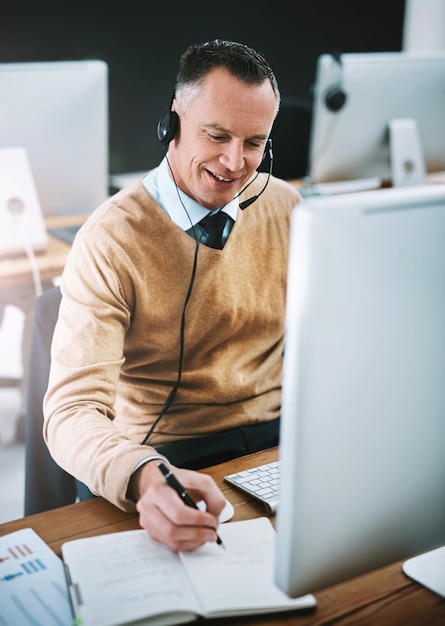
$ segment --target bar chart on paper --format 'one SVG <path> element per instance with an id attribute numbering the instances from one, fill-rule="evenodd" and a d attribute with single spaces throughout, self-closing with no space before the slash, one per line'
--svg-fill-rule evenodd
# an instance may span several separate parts
<path id="1" fill-rule="evenodd" d="M 71 626 L 72 618 L 67 586 L 62 561 L 32 529 L 28 528 L 0 537 L 0 624 L 29 626 L 43 623 L 47 626 Z"/>

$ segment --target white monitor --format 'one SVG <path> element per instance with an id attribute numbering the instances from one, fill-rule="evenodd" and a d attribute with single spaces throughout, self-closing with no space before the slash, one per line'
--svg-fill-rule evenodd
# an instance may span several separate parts
<path id="1" fill-rule="evenodd" d="M 312 198 L 296 208 L 292 219 L 288 282 L 280 444 L 281 482 L 276 524 L 277 540 L 275 575 L 278 585 L 291 596 L 304 595 L 399 559 L 445 544 L 445 185 L 432 185 Z"/>
<path id="2" fill-rule="evenodd" d="M 321 55 L 318 60 L 315 80 L 313 112 L 308 160 L 308 176 L 311 183 L 328 183 L 338 181 L 369 180 L 371 187 L 389 183 L 395 186 L 421 184 L 425 182 L 425 175 L 434 172 L 445 172 L 445 51 L 416 53 L 348 53 L 341 55 Z M 340 91 L 346 98 L 343 105 Z"/>
<path id="3" fill-rule="evenodd" d="M 43 213 L 47 216 L 51 215 L 89 213 L 108 196 L 108 97 L 107 66 L 105 62 L 97 60 L 20 63 L 0 63 L 0 148 L 23 147 L 27 153 Z"/>

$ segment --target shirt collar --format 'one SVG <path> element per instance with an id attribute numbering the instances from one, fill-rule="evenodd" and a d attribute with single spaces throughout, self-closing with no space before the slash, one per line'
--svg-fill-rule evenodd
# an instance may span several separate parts
<path id="1" fill-rule="evenodd" d="M 189 229 L 193 225 L 197 224 L 201 219 L 210 214 L 209 210 L 203 207 L 177 187 L 174 181 L 168 164 L 167 157 L 164 157 L 158 167 L 148 173 L 143 179 L 143 183 L 147 190 L 170 217 L 175 224 L 185 231 Z M 223 210 L 235 220 L 237 215 L 239 205 L 238 198 L 234 198 L 231 202 L 224 206 Z"/>

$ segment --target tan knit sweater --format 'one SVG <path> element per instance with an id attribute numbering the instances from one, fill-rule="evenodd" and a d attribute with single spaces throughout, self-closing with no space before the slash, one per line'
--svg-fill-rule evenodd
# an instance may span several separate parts
<path id="1" fill-rule="evenodd" d="M 181 317 L 192 270 L 196 242 L 172 222 L 139 181 L 108 200 L 93 213 L 76 237 L 63 274 L 62 289 L 63 297 L 53 341 L 50 381 L 44 404 L 44 436 L 56 462 L 96 492 L 126 511 L 135 508 L 125 497 L 129 478 L 137 463 L 155 450 L 140 444 L 163 405 L 177 378 Z M 272 177 L 265 193 L 248 209 L 241 211 L 223 251 L 200 245 L 195 281 L 186 314 L 184 363 L 181 385 L 175 399 L 148 443 L 154 446 L 179 438 L 203 435 L 223 429 L 270 420 L 279 416 L 287 260 L 290 211 L 300 197 L 293 186 Z M 249 197 L 262 188 L 264 174 L 249 188 Z"/>

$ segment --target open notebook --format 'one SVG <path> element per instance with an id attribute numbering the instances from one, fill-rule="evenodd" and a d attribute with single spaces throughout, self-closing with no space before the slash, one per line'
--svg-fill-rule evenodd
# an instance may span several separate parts
<path id="1" fill-rule="evenodd" d="M 165 546 L 151 539 L 144 530 L 134 530 L 72 540 L 64 543 L 62 549 L 75 616 L 84 625 L 116 626 L 126 624 L 178 624 L 196 620 L 200 617 L 222 617 L 257 614 L 306 609 L 316 606 L 315 596 L 307 595 L 292 600 L 273 583 L 273 568 L 275 548 L 275 532 L 269 520 L 264 518 L 221 524 L 218 530 L 226 549 L 215 544 L 206 544 L 195 551 L 174 553 Z"/>

